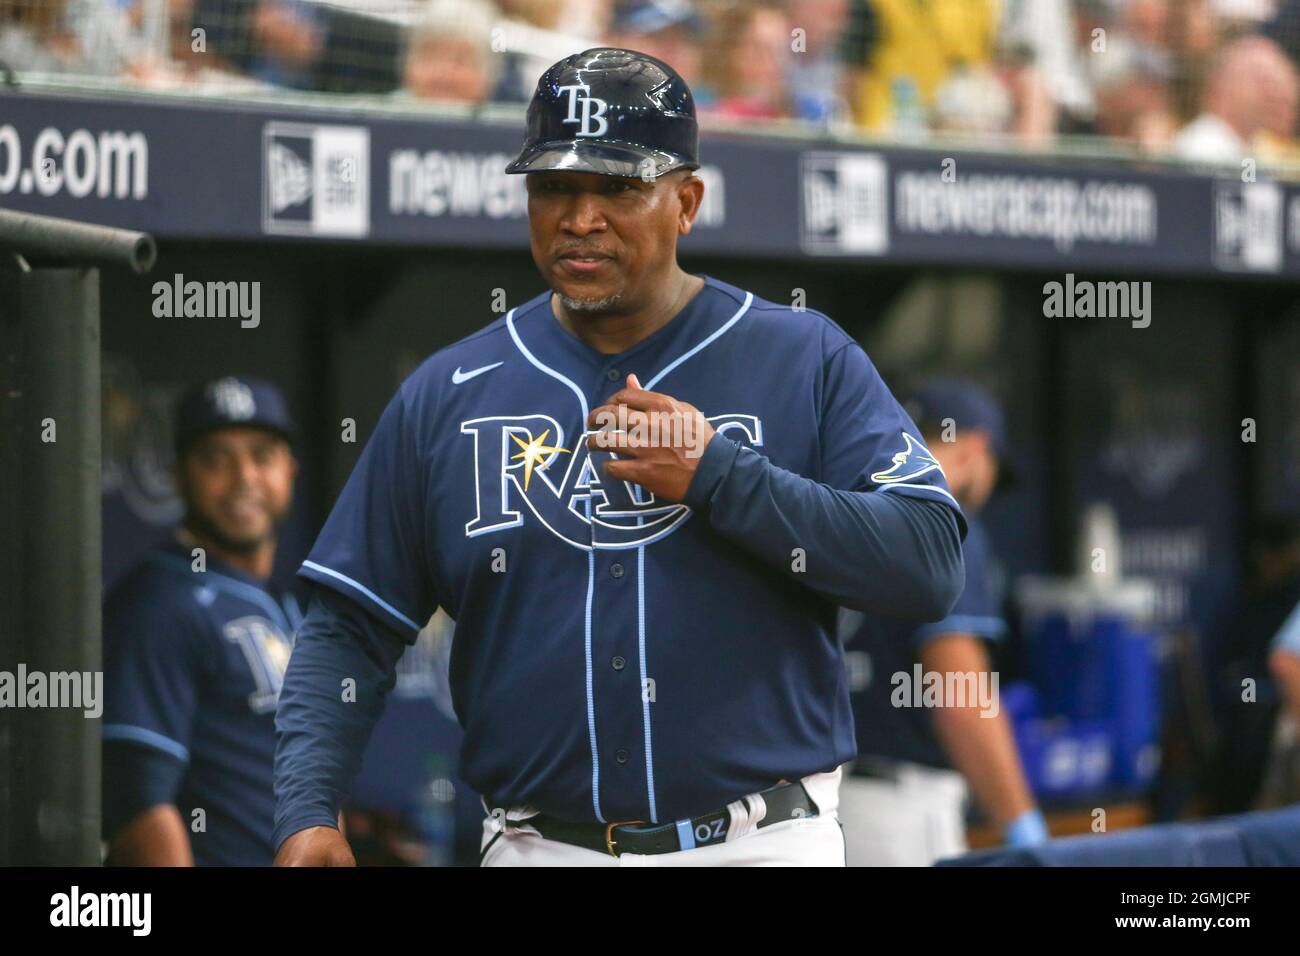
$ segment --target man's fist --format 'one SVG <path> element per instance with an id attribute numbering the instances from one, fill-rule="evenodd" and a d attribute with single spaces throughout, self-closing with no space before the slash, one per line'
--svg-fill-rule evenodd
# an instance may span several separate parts
<path id="1" fill-rule="evenodd" d="M 680 503 L 685 496 L 703 453 L 716 432 L 701 411 L 693 406 L 664 394 L 643 389 L 635 375 L 628 375 L 627 386 L 589 414 L 587 428 L 600 429 L 588 437 L 588 448 L 616 453 L 618 457 L 605 463 L 604 472 L 610 479 L 627 481 L 640 485 L 661 500 Z"/>
<path id="2" fill-rule="evenodd" d="M 315 826 L 294 833 L 282 845 L 274 861 L 274 866 L 313 866 L 332 867 L 357 866 L 348 842 L 338 830 L 328 826 Z"/>

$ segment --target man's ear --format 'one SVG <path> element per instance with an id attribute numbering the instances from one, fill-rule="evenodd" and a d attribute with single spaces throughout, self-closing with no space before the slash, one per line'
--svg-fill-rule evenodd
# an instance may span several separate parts
<path id="1" fill-rule="evenodd" d="M 695 219 L 701 207 L 704 190 L 703 180 L 692 172 L 688 172 L 677 187 L 678 196 L 680 205 L 679 224 L 679 234 L 684 236 L 690 233 Z"/>

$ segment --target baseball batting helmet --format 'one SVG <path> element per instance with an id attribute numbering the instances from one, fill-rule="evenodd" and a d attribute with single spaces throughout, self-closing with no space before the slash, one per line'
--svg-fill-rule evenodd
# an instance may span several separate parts
<path id="1" fill-rule="evenodd" d="M 610 48 L 594 48 L 558 61 L 541 76 L 527 112 L 527 131 L 522 152 L 504 171 L 512 174 L 554 170 L 566 170 L 627 177 L 657 176 L 679 168 L 698 168 L 698 132 L 693 95 L 684 80 L 668 64 L 640 52 Z"/>

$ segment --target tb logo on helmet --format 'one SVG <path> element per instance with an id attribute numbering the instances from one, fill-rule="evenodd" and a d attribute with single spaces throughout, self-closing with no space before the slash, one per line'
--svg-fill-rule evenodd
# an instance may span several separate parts
<path id="1" fill-rule="evenodd" d="M 600 137 L 608 131 L 608 121 L 604 118 L 607 108 L 608 102 L 590 95 L 590 87 L 584 83 L 558 87 L 559 91 L 568 93 L 568 114 L 562 123 L 569 124 L 581 124 L 577 136 L 586 137 Z"/>

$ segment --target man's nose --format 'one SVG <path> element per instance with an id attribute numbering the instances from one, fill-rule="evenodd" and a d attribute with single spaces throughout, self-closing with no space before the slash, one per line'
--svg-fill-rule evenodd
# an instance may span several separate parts
<path id="1" fill-rule="evenodd" d="M 257 482 L 260 468 L 252 455 L 246 455 L 236 458 L 236 476 L 237 484 L 242 487 L 253 487 Z"/>
<path id="2" fill-rule="evenodd" d="M 562 229 L 575 235 L 582 236 L 606 229 L 606 222 L 599 198 L 588 193 L 579 193 L 575 197 L 561 223 Z"/>

